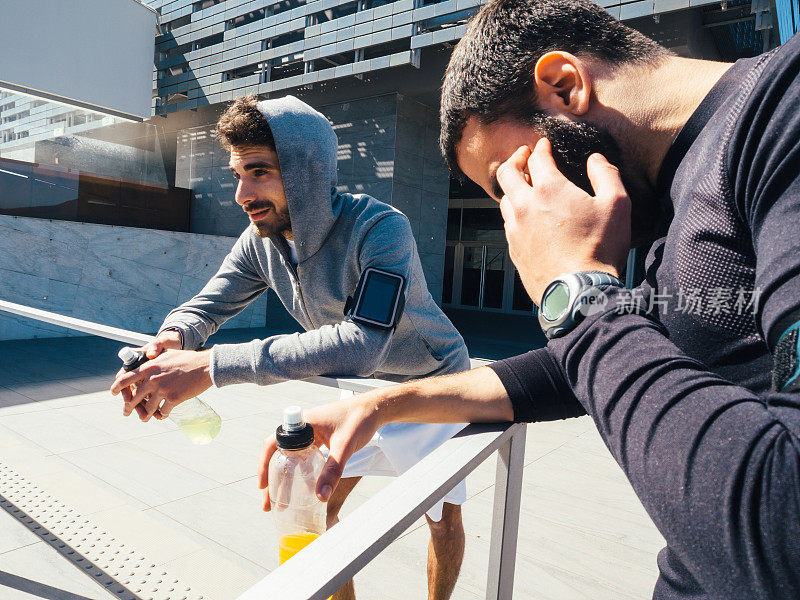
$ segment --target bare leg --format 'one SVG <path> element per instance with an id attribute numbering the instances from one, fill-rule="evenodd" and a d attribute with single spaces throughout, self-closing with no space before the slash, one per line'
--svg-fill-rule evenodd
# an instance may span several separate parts
<path id="1" fill-rule="evenodd" d="M 427 573 L 428 577 L 428 600 L 448 600 L 453 592 L 460 570 L 464 555 L 465 537 L 461 515 L 461 506 L 444 502 L 443 507 L 442 519 L 437 523 L 426 516 L 431 533 L 431 539 L 429 544 Z"/>
<path id="2" fill-rule="evenodd" d="M 340 480 L 328 502 L 327 509 L 327 528 L 329 529 L 339 522 L 338 514 L 346 498 L 360 480 L 360 477 L 353 477 Z M 331 598 L 334 600 L 355 600 L 354 584 L 351 579 L 337 591 Z"/>

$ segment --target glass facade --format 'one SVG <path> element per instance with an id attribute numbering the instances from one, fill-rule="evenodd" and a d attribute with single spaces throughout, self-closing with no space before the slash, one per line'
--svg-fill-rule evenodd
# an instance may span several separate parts
<path id="1" fill-rule="evenodd" d="M 165 163 L 163 134 L 153 125 L 124 119 L 69 106 L 0 88 L 0 214 L 182 231 L 189 231 L 191 190 L 174 187 L 174 167 Z"/>
<path id="2" fill-rule="evenodd" d="M 447 225 L 447 242 L 444 264 L 442 303 L 447 307 L 474 309 L 495 312 L 535 315 L 535 307 L 526 293 L 518 274 L 509 256 L 502 217 L 497 203 L 487 197 L 457 197 L 465 195 L 460 189 L 451 195 Z M 467 189 L 466 194 L 475 193 L 476 189 Z"/>

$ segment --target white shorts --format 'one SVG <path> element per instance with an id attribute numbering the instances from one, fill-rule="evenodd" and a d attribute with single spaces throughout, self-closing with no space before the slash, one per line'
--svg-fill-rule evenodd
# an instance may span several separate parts
<path id="1" fill-rule="evenodd" d="M 468 424 L 438 424 L 392 423 L 380 428 L 367 445 L 350 458 L 343 471 L 343 478 L 372 475 L 379 476 L 399 476 L 444 442 L 463 429 Z M 442 506 L 444 502 L 459 505 L 466 501 L 466 485 L 463 479 L 426 513 L 434 521 L 440 521 L 442 517 Z M 341 390 L 341 399 L 354 394 L 348 390 Z M 323 453 L 327 456 L 327 448 L 322 448 Z"/>

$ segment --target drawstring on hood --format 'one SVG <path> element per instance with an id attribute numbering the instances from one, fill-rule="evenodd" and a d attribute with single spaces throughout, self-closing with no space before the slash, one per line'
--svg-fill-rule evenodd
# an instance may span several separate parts
<path id="1" fill-rule="evenodd" d="M 257 107 L 269 124 L 275 142 L 299 263 L 305 261 L 320 249 L 342 210 L 342 198 L 336 189 L 338 140 L 333 129 L 325 116 L 292 95 L 281 98 L 259 101 Z"/>

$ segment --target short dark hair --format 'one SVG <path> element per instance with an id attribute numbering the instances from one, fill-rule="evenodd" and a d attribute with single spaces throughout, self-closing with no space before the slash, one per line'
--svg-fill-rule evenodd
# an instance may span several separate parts
<path id="1" fill-rule="evenodd" d="M 274 138 L 267 120 L 257 107 L 258 99 L 255 95 L 248 95 L 237 99 L 232 102 L 218 120 L 215 133 L 218 140 L 225 149 L 230 151 L 231 147 L 248 146 L 266 146 L 274 150 L 276 149 Z"/>
<path id="2" fill-rule="evenodd" d="M 535 97 L 533 70 L 538 59 L 547 52 L 558 50 L 569 52 L 577 56 L 591 56 L 614 66 L 629 63 L 654 63 L 671 53 L 653 40 L 616 20 L 601 7 L 588 0 L 490 0 L 474 18 L 453 53 L 445 74 L 441 100 L 441 125 L 440 146 L 452 174 L 463 180 L 464 175 L 457 163 L 455 147 L 459 142 L 468 118 L 475 117 L 486 125 L 504 118 L 533 122 L 545 115 L 533 103 Z"/>

